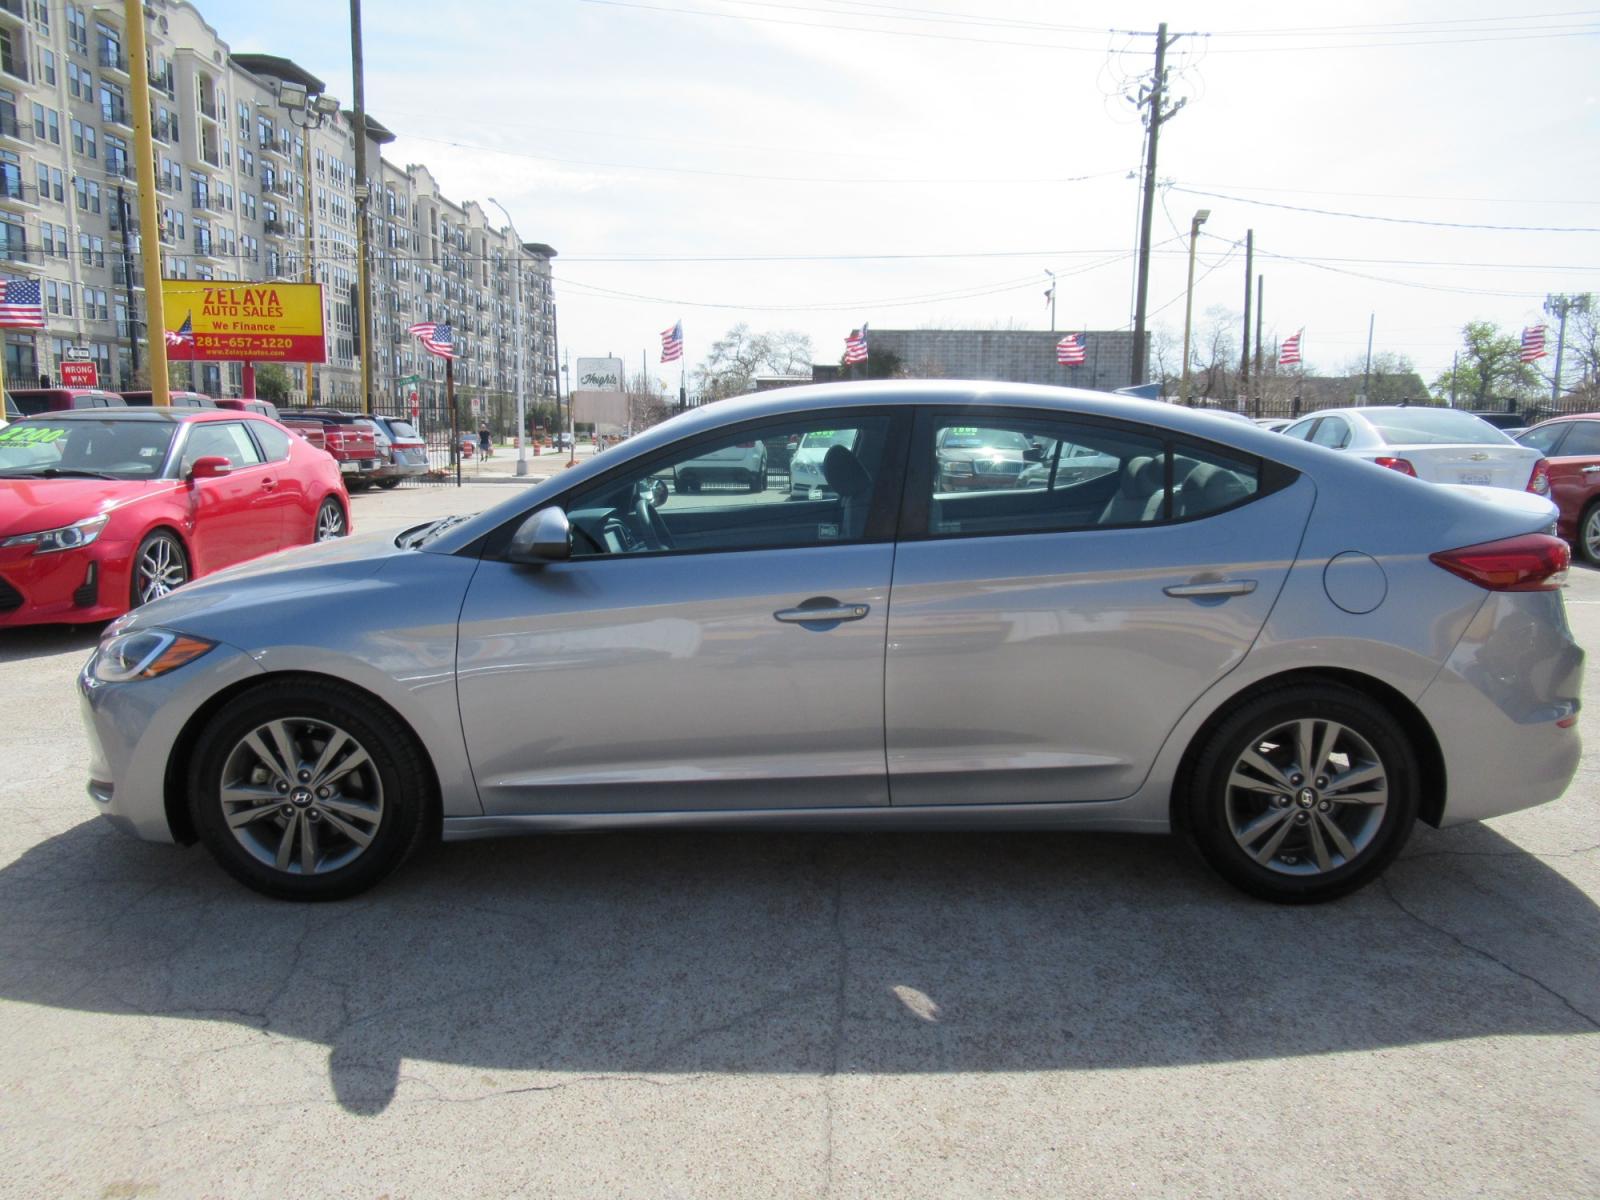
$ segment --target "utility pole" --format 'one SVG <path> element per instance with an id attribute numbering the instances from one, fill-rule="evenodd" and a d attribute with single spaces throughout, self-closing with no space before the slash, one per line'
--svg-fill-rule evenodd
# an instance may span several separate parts
<path id="1" fill-rule="evenodd" d="M 1048 294 L 1050 305 L 1050 331 L 1055 333 L 1056 327 L 1056 279 L 1053 271 L 1046 268 L 1045 272 L 1050 279 Z"/>
<path id="2" fill-rule="evenodd" d="M 1248 402 L 1250 382 L 1250 343 L 1253 264 L 1253 230 L 1247 230 L 1245 272 L 1243 329 L 1241 345 L 1240 387 L 1239 392 L 1241 401 Z"/>
<path id="3" fill-rule="evenodd" d="M 374 349 L 371 334 L 371 285 L 369 269 L 369 233 L 368 208 L 370 193 L 367 168 L 367 127 L 364 103 L 364 69 L 362 45 L 360 0 L 350 0 L 353 99 L 352 110 L 355 129 L 355 167 L 356 179 L 354 190 L 356 209 L 358 252 L 358 307 L 362 411 L 369 414 L 372 410 L 372 362 Z"/>
<path id="4" fill-rule="evenodd" d="M 132 276 L 133 272 L 130 237 L 131 212 L 127 202 L 123 185 L 119 183 L 116 190 L 116 199 L 118 218 L 121 230 L 121 256 L 125 297 L 128 316 L 128 335 L 130 354 L 130 369 L 136 376 L 139 369 L 139 357 L 136 301 Z"/>
<path id="5" fill-rule="evenodd" d="M 144 8 L 142 0 L 124 0 L 124 19 L 132 89 L 131 106 L 134 124 L 133 150 L 140 215 L 140 245 L 146 301 L 146 329 L 153 405 L 162 406 L 170 401 L 163 295 L 161 288 L 160 227 L 156 203 L 155 173 Z"/>
<path id="6" fill-rule="evenodd" d="M 1146 314 L 1147 310 L 1153 210 L 1155 196 L 1158 137 L 1161 126 L 1180 111 L 1187 100 L 1181 100 L 1170 108 L 1164 108 L 1165 52 L 1182 35 L 1167 36 L 1167 23 L 1161 22 L 1157 29 L 1154 70 L 1150 84 L 1133 103 L 1147 108 L 1144 118 L 1147 135 L 1146 157 L 1140 226 L 1131 379 L 1134 386 L 1145 382 L 1147 347 Z"/>
<path id="7" fill-rule="evenodd" d="M 1256 382 L 1256 395 L 1253 416 L 1261 417 L 1262 340 L 1264 301 L 1264 275 L 1256 275 L 1256 318 L 1254 364 L 1254 375 Z"/>
<path id="8" fill-rule="evenodd" d="M 498 200 L 490 197 L 488 201 L 501 211 L 511 229 L 513 250 L 512 261 L 516 275 L 516 289 L 514 295 L 514 318 L 516 325 L 514 344 L 516 357 L 517 423 L 518 455 L 515 474 L 519 477 L 527 475 L 526 444 L 527 440 L 525 386 L 523 362 L 523 298 L 522 245 L 509 212 Z"/>
<path id="9" fill-rule="evenodd" d="M 1369 315 L 1369 336 L 1367 346 L 1366 359 L 1363 382 L 1362 397 L 1362 404 L 1370 403 L 1370 380 L 1373 340 L 1375 324 L 1375 312 Z"/>
<path id="10" fill-rule="evenodd" d="M 1553 408 L 1558 406 L 1564 353 L 1565 329 L 1568 312 L 1586 313 L 1589 308 L 1589 294 L 1571 295 L 1547 295 L 1544 310 L 1559 320 L 1556 358 L 1552 382 L 1551 401 Z"/>
<path id="11" fill-rule="evenodd" d="M 1190 346 L 1196 245 L 1200 226 L 1209 218 L 1210 211 L 1203 209 L 1196 212 L 1192 219 L 1189 239 L 1188 276 L 1185 298 L 1185 316 L 1182 352 L 1183 356 L 1181 376 L 1180 397 L 1183 404 L 1188 405 L 1192 403 L 1190 392 Z"/>

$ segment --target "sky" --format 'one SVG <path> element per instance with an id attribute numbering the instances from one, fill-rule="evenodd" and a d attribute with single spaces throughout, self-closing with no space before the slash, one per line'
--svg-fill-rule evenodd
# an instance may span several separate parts
<path id="1" fill-rule="evenodd" d="M 499 199 L 525 239 L 552 244 L 561 345 L 572 357 L 614 354 L 676 388 L 676 368 L 659 366 L 660 332 L 682 319 L 690 368 L 732 324 L 809 334 L 816 362 L 837 362 L 851 328 L 1050 328 L 1047 270 L 1056 272 L 1058 329 L 1131 329 L 1143 132 L 1131 96 L 1151 72 L 1158 23 L 1169 22 L 1169 92 L 1185 103 L 1160 133 L 1149 301 L 1151 327 L 1182 336 L 1190 217 L 1209 209 L 1196 250 L 1196 341 L 1224 314 L 1236 339 L 1247 289 L 1243 239 L 1253 229 L 1267 344 L 1302 328 L 1308 370 L 1336 374 L 1365 354 L 1370 318 L 1375 352 L 1406 354 L 1429 381 L 1449 365 L 1465 321 L 1490 320 L 1509 330 L 1543 322 L 1547 294 L 1600 291 L 1599 11 L 1534 0 L 1527 14 L 1484 3 L 1104 4 L 1008 0 L 486 0 L 467 6 L 368 1 L 363 13 L 367 109 L 399 136 L 386 157 L 429 165 L 451 199 Z M 200 9 L 233 49 L 290 56 L 350 101 L 347 10 L 306 0 L 205 0 Z"/>

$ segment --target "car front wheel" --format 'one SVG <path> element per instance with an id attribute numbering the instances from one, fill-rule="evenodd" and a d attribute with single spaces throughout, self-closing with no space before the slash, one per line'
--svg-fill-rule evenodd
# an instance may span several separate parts
<path id="1" fill-rule="evenodd" d="M 380 881 L 408 857 L 422 839 L 428 810 L 427 769 L 411 735 L 395 717 L 359 693 L 334 683 L 310 679 L 262 684 L 228 702 L 207 725 L 192 759 L 188 801 L 195 830 L 222 868 L 254 890 L 282 899 L 333 900 L 356 895 Z"/>
<path id="2" fill-rule="evenodd" d="M 141 542 L 135 555 L 130 600 L 130 607 L 137 607 L 166 595 L 190 580 L 188 560 L 182 544 L 174 534 L 165 530 L 155 530 Z"/>
<path id="3" fill-rule="evenodd" d="M 1246 702 L 1210 735 L 1197 758 L 1187 802 L 1187 826 L 1203 856 L 1226 880 L 1254 896 L 1282 903 L 1310 903 L 1334 899 L 1355 890 L 1377 877 L 1401 850 L 1410 833 L 1419 805 L 1419 768 L 1414 751 L 1398 722 L 1368 696 L 1336 683 L 1289 685 Z"/>

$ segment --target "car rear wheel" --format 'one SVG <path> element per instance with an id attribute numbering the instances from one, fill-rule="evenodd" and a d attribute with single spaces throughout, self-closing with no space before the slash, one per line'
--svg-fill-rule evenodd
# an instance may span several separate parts
<path id="1" fill-rule="evenodd" d="M 1197 758 L 1187 802 L 1188 829 L 1206 861 L 1228 881 L 1254 896 L 1282 903 L 1313 903 L 1344 896 L 1376 878 L 1400 851 L 1409 836 L 1419 805 L 1419 769 L 1415 753 L 1398 722 L 1366 695 L 1335 683 L 1295 685 L 1272 691 L 1245 703 L 1210 735 Z"/>
<path id="2" fill-rule="evenodd" d="M 1579 524 L 1579 551 L 1584 560 L 1594 565 L 1600 565 L 1600 502 L 1593 502 L 1584 511 Z"/>
<path id="3" fill-rule="evenodd" d="M 320 506 L 316 518 L 314 529 L 314 541 L 321 542 L 344 536 L 349 532 L 343 508 L 339 502 L 332 497 L 327 497 Z"/>
<path id="4" fill-rule="evenodd" d="M 752 472 L 748 478 L 747 485 L 749 492 L 753 493 L 757 493 L 765 491 L 766 487 L 765 473 Z"/>
<path id="5" fill-rule="evenodd" d="M 398 486 L 401 481 L 400 477 L 395 477 L 375 481 L 375 486 L 381 489 L 386 490 L 392 489 Z"/>
<path id="6" fill-rule="evenodd" d="M 192 759 L 188 801 L 195 830 L 221 866 L 248 887 L 278 899 L 340 900 L 368 889 L 394 870 L 420 844 L 428 810 L 425 763 L 411 736 L 395 717 L 358 693 L 336 684 L 310 680 L 267 683 L 234 698 L 209 722 Z"/>
<path id="7" fill-rule="evenodd" d="M 140 543 L 135 558 L 129 606 L 137 607 L 166 595 L 189 580 L 189 565 L 183 546 L 174 533 L 163 530 L 155 530 Z"/>

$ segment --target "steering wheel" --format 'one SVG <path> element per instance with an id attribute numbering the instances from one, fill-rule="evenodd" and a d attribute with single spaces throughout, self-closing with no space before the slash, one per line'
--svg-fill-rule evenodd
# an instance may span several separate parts
<path id="1" fill-rule="evenodd" d="M 650 549 L 656 550 L 665 549 L 676 549 L 671 534 L 647 496 L 641 495 L 636 500 L 635 512 L 642 534 Z"/>

